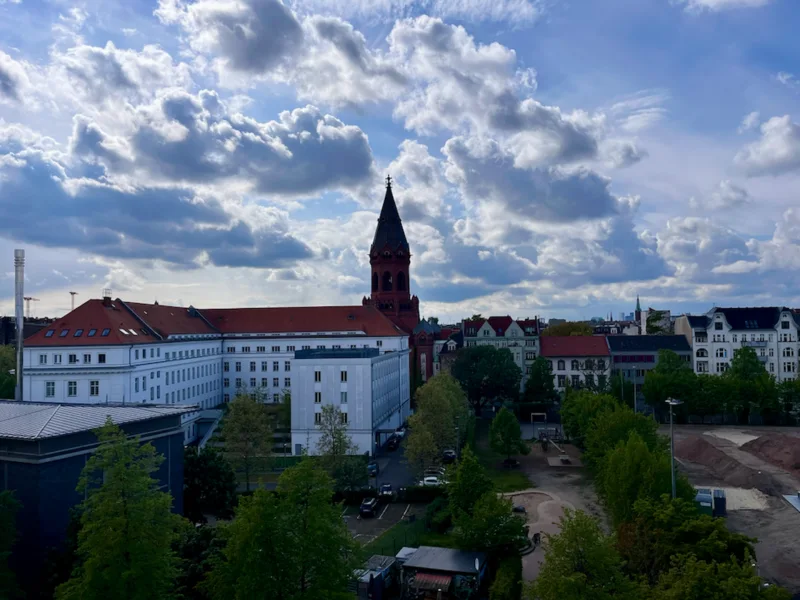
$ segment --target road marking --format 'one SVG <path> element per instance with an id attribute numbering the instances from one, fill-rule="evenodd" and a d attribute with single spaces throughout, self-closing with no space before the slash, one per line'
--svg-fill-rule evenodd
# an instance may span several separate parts
<path id="1" fill-rule="evenodd" d="M 408 504 L 401 518 L 402 521 L 406 516 L 406 515 L 410 508 L 410 504 Z"/>
<path id="2" fill-rule="evenodd" d="M 382 518 L 387 510 L 388 510 L 389 506 L 389 504 L 386 505 L 386 506 L 379 517 L 379 519 L 383 519 Z"/>

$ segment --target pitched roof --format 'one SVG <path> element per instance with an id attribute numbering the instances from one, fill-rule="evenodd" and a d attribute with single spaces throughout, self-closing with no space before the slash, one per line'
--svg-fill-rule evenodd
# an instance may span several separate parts
<path id="1" fill-rule="evenodd" d="M 0 438 L 31 440 L 61 436 L 95 429 L 103 425 L 109 416 L 116 425 L 180 414 L 197 410 L 196 406 L 175 407 L 144 405 L 98 405 L 4 402 L 0 401 Z"/>
<path id="2" fill-rule="evenodd" d="M 634 351 L 643 352 L 656 352 L 663 349 L 678 352 L 692 352 L 685 335 L 645 335 L 635 336 L 621 335 L 621 336 L 608 336 L 608 344 L 612 353 L 617 352 L 630 352 Z"/>
<path id="3" fill-rule="evenodd" d="M 420 546 L 407 560 L 403 565 L 404 568 L 411 568 L 429 571 L 440 571 L 458 573 L 477 573 L 475 566 L 475 560 L 482 567 L 486 560 L 486 554 L 482 552 L 473 552 L 448 548 L 427 546 Z"/>
<path id="4" fill-rule="evenodd" d="M 431 322 L 426 319 L 422 319 L 413 329 L 413 334 L 424 332 L 432 335 L 436 335 L 441 331 L 441 327 L 436 323 Z"/>
<path id="5" fill-rule="evenodd" d="M 596 356 L 606 356 L 610 355 L 609 349 L 605 336 L 542 336 L 540 339 L 540 356 L 551 357 Z"/>
<path id="6" fill-rule="evenodd" d="M 781 307 L 744 307 L 740 308 L 714 308 L 713 313 L 722 313 L 732 329 L 739 330 L 766 329 L 773 329 L 779 320 L 781 311 L 789 310 Z"/>
<path id="7" fill-rule="evenodd" d="M 521 320 L 517 320 L 517 324 L 524 330 L 530 327 L 534 329 L 534 331 L 538 332 L 538 319 L 523 319 Z"/>
<path id="8" fill-rule="evenodd" d="M 408 252 L 409 248 L 397 207 L 393 195 L 391 185 L 388 185 L 379 218 L 378 223 L 373 240 L 370 251 L 380 250 L 388 246 L 392 250 L 402 249 Z"/>
<path id="9" fill-rule="evenodd" d="M 509 316 L 492 316 L 487 319 L 489 324 L 498 336 L 504 336 L 507 331 L 509 326 L 513 323 L 513 319 Z"/>
<path id="10" fill-rule="evenodd" d="M 370 336 L 407 336 L 386 316 L 376 308 L 369 306 L 275 307 L 255 308 L 199 309 L 200 313 L 217 329 L 224 333 L 300 333 L 311 334 L 315 333 L 360 332 Z"/>
<path id="11" fill-rule="evenodd" d="M 464 331 L 467 332 L 469 328 L 474 328 L 476 333 L 482 327 L 485 322 L 485 319 L 476 319 L 474 320 L 464 320 L 463 325 Z"/>
<path id="12" fill-rule="evenodd" d="M 686 315 L 690 328 L 700 328 L 705 329 L 708 325 L 708 317 L 704 315 L 697 316 L 695 315 Z"/>
<path id="13" fill-rule="evenodd" d="M 191 307 L 187 308 L 156 304 L 147 304 L 130 302 L 125 305 L 135 312 L 137 316 L 151 328 L 165 338 L 171 335 L 204 334 L 219 333 L 205 321 L 199 312 Z"/>

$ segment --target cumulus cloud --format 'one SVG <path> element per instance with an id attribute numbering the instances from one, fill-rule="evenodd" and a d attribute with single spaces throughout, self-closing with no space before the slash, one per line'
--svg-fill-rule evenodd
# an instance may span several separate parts
<path id="1" fill-rule="evenodd" d="M 800 169 L 800 124 L 793 122 L 789 114 L 782 117 L 774 117 L 762 124 L 760 128 L 761 136 L 758 140 L 742 149 L 735 157 L 735 162 L 748 176 L 773 175 L 779 175 Z"/>
<path id="2" fill-rule="evenodd" d="M 430 155 L 427 146 L 415 140 L 404 140 L 400 145 L 399 156 L 388 165 L 387 172 L 391 174 L 394 180 L 394 196 L 405 221 L 424 221 L 446 216 L 449 207 L 445 201 L 448 190 L 447 183 L 444 177 L 443 167 L 440 160 Z M 373 195 L 374 200 L 383 199 L 379 191 Z"/>
<path id="3" fill-rule="evenodd" d="M 743 207 L 751 202 L 751 198 L 747 190 L 735 184 L 728 180 L 719 181 L 717 188 L 709 194 L 706 198 L 699 200 L 694 197 L 690 199 L 690 205 L 692 208 L 705 210 L 732 210 Z"/>
<path id="4" fill-rule="evenodd" d="M 629 167 L 639 162 L 648 156 L 648 152 L 634 141 L 621 139 L 612 139 L 602 144 L 601 150 L 601 154 L 606 165 L 618 169 Z"/>
<path id="5" fill-rule="evenodd" d="M 297 11 L 337 15 L 346 18 L 357 18 L 370 20 L 391 21 L 399 18 L 410 17 L 422 12 L 444 18 L 474 21 L 508 21 L 516 25 L 533 22 L 544 12 L 542 0 L 496 0 L 489 2 L 485 0 L 293 0 L 292 5 Z"/>
<path id="6" fill-rule="evenodd" d="M 760 123 L 760 112 L 754 111 L 744 117 L 738 129 L 738 133 L 743 133 L 750 130 L 755 129 Z"/>
<path id="7" fill-rule="evenodd" d="M 0 103 L 18 103 L 22 101 L 23 95 L 30 85 L 24 64 L 12 58 L 12 57 L 0 50 Z"/>

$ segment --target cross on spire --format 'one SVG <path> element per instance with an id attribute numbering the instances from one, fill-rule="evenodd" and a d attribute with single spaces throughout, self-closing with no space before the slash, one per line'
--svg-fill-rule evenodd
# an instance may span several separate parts
<path id="1" fill-rule="evenodd" d="M 392 179 L 390 175 L 387 175 L 386 180 L 386 185 L 387 189 L 391 189 L 392 181 Z"/>

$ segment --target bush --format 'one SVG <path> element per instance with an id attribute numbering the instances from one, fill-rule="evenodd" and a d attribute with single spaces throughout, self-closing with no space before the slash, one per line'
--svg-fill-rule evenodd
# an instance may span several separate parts
<path id="1" fill-rule="evenodd" d="M 520 556 L 511 556 L 502 560 L 499 565 L 494 580 L 489 589 L 489 600 L 519 600 L 521 596 L 522 580 L 522 562 Z"/>
<path id="2" fill-rule="evenodd" d="M 413 503 L 430 503 L 437 499 L 446 495 L 446 490 L 445 486 L 410 486 L 405 488 L 400 488 L 398 495 L 398 500 L 402 502 Z"/>
<path id="3" fill-rule="evenodd" d="M 359 505 L 366 498 L 377 497 L 377 490 L 374 488 L 364 488 L 360 490 L 343 490 L 335 492 L 333 498 L 333 503 L 343 503 L 346 505 Z"/>
<path id="4" fill-rule="evenodd" d="M 426 509 L 426 524 L 429 529 L 437 533 L 443 534 L 449 529 L 452 523 L 452 515 L 450 511 L 448 500 L 444 496 L 440 496 L 433 501 Z"/>

